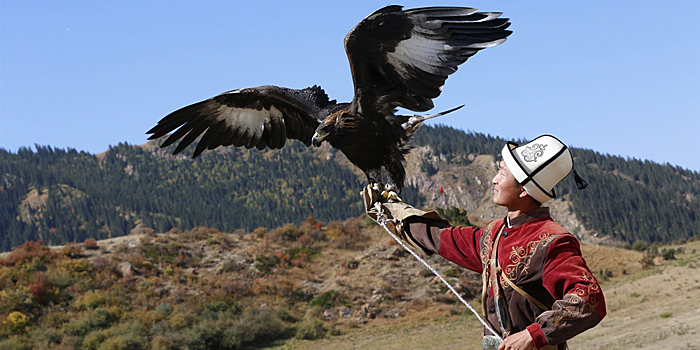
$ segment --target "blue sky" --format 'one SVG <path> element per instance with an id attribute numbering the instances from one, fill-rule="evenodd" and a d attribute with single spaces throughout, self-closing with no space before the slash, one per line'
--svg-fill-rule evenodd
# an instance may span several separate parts
<path id="1" fill-rule="evenodd" d="M 145 132 L 170 111 L 229 90 L 268 84 L 297 88 L 320 84 L 332 98 L 344 102 L 352 99 L 352 81 L 342 42 L 346 33 L 365 16 L 388 3 L 384 0 L 282 2 L 278 1 L 1 1 L 0 9 L 0 147 L 15 152 L 20 146 L 47 145 L 99 153 L 118 143 L 145 144 Z M 448 79 L 442 95 L 435 100 L 436 112 L 466 103 L 464 109 L 433 121 L 458 128 L 511 139 L 532 138 L 545 133 L 555 135 L 569 145 L 625 157 L 651 160 L 700 171 L 700 157 L 695 140 L 700 130 L 700 1 L 487 1 L 477 0 L 468 2 L 446 1 L 441 2 L 413 1 L 395 2 L 408 8 L 438 5 L 457 5 L 502 12 L 511 20 L 513 33 L 505 44 L 479 52 Z"/>

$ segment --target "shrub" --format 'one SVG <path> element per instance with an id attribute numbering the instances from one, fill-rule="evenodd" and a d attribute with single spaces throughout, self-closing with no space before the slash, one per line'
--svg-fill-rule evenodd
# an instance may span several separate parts
<path id="1" fill-rule="evenodd" d="M 216 349 L 221 348 L 222 341 L 225 341 L 231 349 L 237 349 L 241 342 L 234 339 L 223 340 L 223 333 L 221 328 L 222 324 L 214 320 L 206 320 L 202 320 L 191 328 L 186 330 L 183 334 L 184 342 L 191 348 Z"/>
<path id="2" fill-rule="evenodd" d="M 314 240 L 312 239 L 310 235 L 306 234 L 303 234 L 298 240 L 299 243 L 303 246 L 308 246 L 312 244 Z"/>
<path id="3" fill-rule="evenodd" d="M 222 300 L 214 302 L 208 303 L 204 305 L 205 309 L 209 310 L 216 313 L 223 312 L 229 310 L 230 306 L 229 304 Z"/>
<path id="4" fill-rule="evenodd" d="M 63 326 L 64 333 L 77 336 L 84 336 L 92 332 L 102 328 L 106 328 L 118 321 L 118 317 L 115 311 L 101 308 L 97 308 L 89 315 L 71 321 Z"/>
<path id="5" fill-rule="evenodd" d="M 249 309 L 243 312 L 236 320 L 234 324 L 235 332 L 240 335 L 245 345 L 263 344 L 271 340 L 277 339 L 285 334 L 285 329 L 281 321 L 272 310 Z"/>
<path id="6" fill-rule="evenodd" d="M 659 254 L 659 248 L 657 243 L 655 243 L 650 246 L 649 246 L 648 250 L 651 254 L 656 256 L 657 255 Z"/>
<path id="7" fill-rule="evenodd" d="M 89 317 L 84 317 L 75 319 L 64 325 L 62 329 L 63 332 L 69 335 L 84 336 L 92 331 L 93 331 L 93 327 L 90 321 Z"/>
<path id="8" fill-rule="evenodd" d="M 96 308 L 90 316 L 90 320 L 92 323 L 93 327 L 105 328 L 116 322 L 118 319 L 117 315 L 113 311 L 102 308 Z"/>
<path id="9" fill-rule="evenodd" d="M 271 274 L 276 266 L 278 262 L 274 257 L 275 256 L 270 257 L 268 256 L 260 255 L 255 258 L 256 263 L 255 266 L 257 270 L 263 273 L 267 274 Z"/>
<path id="10" fill-rule="evenodd" d="M 97 244 L 96 240 L 92 238 L 88 238 L 90 239 L 86 239 L 83 243 L 83 248 L 89 250 L 95 250 L 99 249 L 99 246 Z"/>
<path id="11" fill-rule="evenodd" d="M 0 341 L 0 349 L 5 350 L 30 350 L 31 348 L 30 344 L 24 338 L 17 336 L 12 336 L 4 340 Z"/>
<path id="12" fill-rule="evenodd" d="M 89 260 L 81 258 L 82 259 L 70 260 L 65 260 L 59 261 L 56 265 L 58 270 L 62 270 L 68 272 L 72 277 L 79 278 L 87 277 L 93 270 L 92 264 Z"/>
<path id="13" fill-rule="evenodd" d="M 281 227 L 277 228 L 272 231 L 271 236 L 273 240 L 280 241 L 295 241 L 305 233 L 297 228 L 297 226 L 292 223 L 287 223 Z"/>
<path id="14" fill-rule="evenodd" d="M 318 306 L 325 309 L 329 309 L 333 307 L 342 305 L 350 307 L 354 304 L 348 301 L 346 297 L 339 292 L 335 290 L 330 290 L 321 294 L 312 300 L 309 304 L 309 306 Z"/>
<path id="15" fill-rule="evenodd" d="M 332 221 L 330 222 L 329 222 L 325 229 L 325 234 L 328 239 L 332 241 L 336 241 L 337 240 L 342 236 L 344 235 L 344 229 L 341 222 L 337 221 Z"/>
<path id="16" fill-rule="evenodd" d="M 149 243 L 143 245 L 142 248 L 144 252 L 143 257 L 159 263 L 165 262 L 172 263 L 175 259 L 180 253 L 177 247 L 171 244 L 153 244 Z"/>
<path id="17" fill-rule="evenodd" d="M 638 240 L 640 241 L 636 241 L 632 246 L 632 249 L 638 251 L 642 252 L 647 250 L 648 248 L 648 243 L 647 243 L 644 241 Z"/>
<path id="18" fill-rule="evenodd" d="M 262 238 L 267 235 L 268 231 L 267 228 L 263 227 L 259 227 L 254 230 L 253 233 L 257 238 Z"/>
<path id="19" fill-rule="evenodd" d="M 366 241 L 368 238 L 361 234 L 361 230 L 365 225 L 363 218 L 350 218 L 342 223 L 338 221 L 331 221 L 326 227 L 325 233 L 327 238 L 331 240 L 338 249 L 360 249 L 359 244 Z"/>
<path id="20" fill-rule="evenodd" d="M 96 330 L 86 335 L 83 340 L 81 350 L 97 350 L 100 346 L 102 344 L 113 335 L 111 330 Z"/>
<path id="21" fill-rule="evenodd" d="M 37 328 L 32 331 L 31 337 L 32 343 L 43 349 L 48 349 L 54 344 L 60 344 L 63 338 L 62 334 L 58 329 L 52 328 Z"/>
<path id="22" fill-rule="evenodd" d="M 237 300 L 250 295 L 250 285 L 243 281 L 224 281 L 220 286 L 217 293 L 214 293 L 216 297 L 226 300 Z"/>
<path id="23" fill-rule="evenodd" d="M 195 315 L 181 312 L 179 311 L 175 311 L 170 316 L 167 321 L 170 327 L 177 330 L 180 330 L 191 327 L 197 319 Z"/>
<path id="24" fill-rule="evenodd" d="M 55 299 L 55 295 L 58 294 L 56 288 L 53 287 L 48 280 L 48 275 L 44 272 L 35 272 L 32 276 L 32 282 L 28 286 L 30 292 L 36 301 L 40 304 L 47 304 L 51 300 Z"/>
<path id="25" fill-rule="evenodd" d="M 28 317 L 24 314 L 20 312 L 16 311 L 10 313 L 7 318 L 2 324 L 7 328 L 14 334 L 23 334 L 27 332 L 30 326 L 30 322 Z"/>
<path id="26" fill-rule="evenodd" d="M 147 337 L 128 333 L 126 334 L 120 334 L 113 337 L 109 338 L 100 345 L 99 350 L 131 350 L 146 349 L 148 341 Z"/>
<path id="27" fill-rule="evenodd" d="M 644 253 L 644 255 L 640 261 L 641 264 L 644 269 L 654 266 L 654 259 L 655 255 L 648 251 Z"/>
<path id="28" fill-rule="evenodd" d="M 148 338 L 148 329 L 145 328 L 145 325 L 139 322 L 128 322 L 130 323 L 119 324 L 119 325 L 104 331 L 104 335 L 108 336 L 99 346 L 98 350 L 131 350 L 146 349 L 149 343 Z"/>
<path id="29" fill-rule="evenodd" d="M 46 325 L 50 327 L 60 328 L 66 323 L 70 321 L 70 317 L 67 312 L 56 311 L 50 312 L 46 315 Z"/>
<path id="30" fill-rule="evenodd" d="M 665 251 L 664 251 L 662 255 L 662 256 L 664 259 L 665 260 L 675 260 L 675 253 L 676 253 L 675 249 L 669 249 Z"/>
<path id="31" fill-rule="evenodd" d="M 156 307 L 155 311 L 162 314 L 166 316 L 168 316 L 172 314 L 174 310 L 173 306 L 169 303 L 163 303 Z"/>
<path id="32" fill-rule="evenodd" d="M 305 235 L 309 236 L 310 239 L 314 241 L 322 241 L 326 238 L 322 230 L 324 225 L 323 222 L 317 221 L 313 216 L 309 216 L 306 221 L 302 222 L 299 228 L 303 233 Z"/>
<path id="33" fill-rule="evenodd" d="M 31 274 L 37 271 L 47 271 L 47 262 L 43 260 L 38 256 L 33 256 L 30 261 L 20 265 L 20 267 L 18 272 L 22 274 L 27 275 Z"/>
<path id="34" fill-rule="evenodd" d="M 260 255 L 256 258 L 256 268 L 261 272 L 267 274 L 271 274 L 275 268 L 282 267 L 286 268 L 294 266 L 297 267 L 304 267 L 307 262 L 320 253 L 308 247 L 304 246 L 301 247 L 287 249 L 283 252 L 274 252 L 268 256 Z"/>
<path id="35" fill-rule="evenodd" d="M 38 306 L 29 289 L 29 288 L 23 286 L 12 289 L 0 290 L 0 314 L 7 314 L 13 311 L 19 311 L 26 314 L 29 314 L 35 311 Z"/>
<path id="36" fill-rule="evenodd" d="M 150 345 L 150 349 L 155 350 L 170 350 L 181 349 L 185 348 L 185 344 L 183 340 L 183 336 L 179 333 L 175 332 L 168 332 L 154 335 L 151 340 Z"/>
<path id="37" fill-rule="evenodd" d="M 70 242 L 64 246 L 62 250 L 62 254 L 70 258 L 78 258 L 82 256 L 82 252 L 83 246 L 74 242 Z"/>
<path id="38" fill-rule="evenodd" d="M 103 291 L 89 291 L 84 294 L 78 297 L 75 302 L 74 305 L 77 309 L 82 311 L 95 309 L 99 307 L 106 306 L 118 306 L 123 304 L 123 301 L 119 298 L 111 294 L 108 294 Z"/>
<path id="39" fill-rule="evenodd" d="M 263 344 L 275 339 L 285 336 L 285 328 L 281 321 L 276 317 L 275 313 L 269 310 L 249 309 L 238 315 L 230 311 L 215 314 L 213 318 L 200 318 L 200 321 L 191 328 L 183 331 L 183 342 L 191 348 L 220 349 L 236 349 Z"/>
<path id="40" fill-rule="evenodd" d="M 295 336 L 297 339 L 314 340 L 324 338 L 327 332 L 327 330 L 323 327 L 323 323 L 318 320 L 313 320 L 304 322 L 298 326 L 296 332 Z"/>
<path id="41" fill-rule="evenodd" d="M 4 259 L 0 259 L 0 264 L 7 266 L 14 266 L 17 264 L 23 264 L 37 257 L 42 261 L 49 262 L 53 259 L 54 255 L 49 248 L 44 245 L 42 240 L 37 241 L 28 241 L 13 250 L 8 257 Z"/>

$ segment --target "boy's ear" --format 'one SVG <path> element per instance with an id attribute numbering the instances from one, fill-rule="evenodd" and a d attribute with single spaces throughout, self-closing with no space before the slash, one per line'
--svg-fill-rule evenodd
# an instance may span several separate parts
<path id="1" fill-rule="evenodd" d="M 522 190 L 520 194 L 519 195 L 520 198 L 523 198 L 529 195 L 525 189 L 523 187 Z"/>

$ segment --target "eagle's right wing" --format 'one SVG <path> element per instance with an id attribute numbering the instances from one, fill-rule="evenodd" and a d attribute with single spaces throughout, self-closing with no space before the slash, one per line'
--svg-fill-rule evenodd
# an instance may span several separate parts
<path id="1" fill-rule="evenodd" d="M 182 138 L 173 154 L 179 153 L 192 143 L 198 136 L 203 135 L 194 152 L 193 159 L 207 149 L 230 145 L 241 147 L 263 149 L 267 147 L 274 149 L 283 147 L 287 139 L 298 139 L 308 146 L 316 128 L 322 119 L 337 105 L 335 100 L 330 101 L 323 89 L 317 86 L 299 90 L 275 86 L 262 86 L 226 92 L 214 97 L 182 108 L 168 115 L 159 121 L 157 125 L 147 132 L 150 140 L 159 138 L 177 129 L 160 147 L 165 147 Z"/>
<path id="2" fill-rule="evenodd" d="M 413 111 L 422 112 L 433 108 L 432 99 L 439 96 L 447 78 L 457 70 L 458 66 L 482 49 L 499 45 L 512 33 L 507 29 L 510 24 L 508 19 L 499 17 L 501 13 L 479 12 L 475 9 L 454 7 L 432 7 L 403 10 L 401 6 L 387 6 L 371 14 L 353 28 L 346 36 L 345 47 L 350 62 L 355 90 L 354 107 L 361 110 L 370 108 L 386 116 L 392 114 L 395 107 L 402 107 Z M 365 111 L 364 115 L 376 115 Z"/>

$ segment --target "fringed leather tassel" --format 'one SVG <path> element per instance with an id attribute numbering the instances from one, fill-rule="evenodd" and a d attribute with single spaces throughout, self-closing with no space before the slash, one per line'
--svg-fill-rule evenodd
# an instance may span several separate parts
<path id="1" fill-rule="evenodd" d="M 581 178 L 577 173 L 575 170 L 573 172 L 575 181 L 578 189 L 579 190 L 585 189 L 588 185 L 588 183 Z"/>

